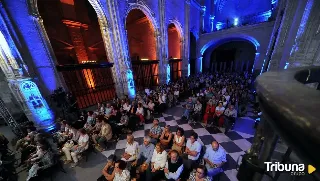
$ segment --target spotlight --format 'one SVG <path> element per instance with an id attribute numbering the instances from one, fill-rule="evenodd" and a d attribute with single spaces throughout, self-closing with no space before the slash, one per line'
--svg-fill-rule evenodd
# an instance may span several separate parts
<path id="1" fill-rule="evenodd" d="M 238 18 L 234 18 L 234 25 L 237 26 L 238 26 L 239 20 Z"/>

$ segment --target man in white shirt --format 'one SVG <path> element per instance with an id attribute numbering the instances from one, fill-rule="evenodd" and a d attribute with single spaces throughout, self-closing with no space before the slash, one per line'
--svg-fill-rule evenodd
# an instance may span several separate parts
<path id="1" fill-rule="evenodd" d="M 181 174 L 183 170 L 183 161 L 181 157 L 180 159 L 178 152 L 176 150 L 172 150 L 170 153 L 170 158 L 166 163 L 164 171 L 165 175 L 165 176 L 167 179 L 168 180 L 174 180 L 174 181 L 179 179 Z"/>
<path id="2" fill-rule="evenodd" d="M 135 160 L 137 156 L 139 146 L 138 142 L 134 141 L 134 139 L 133 135 L 129 134 L 127 136 L 127 142 L 125 152 L 122 156 L 121 160 L 125 161 L 126 162 L 130 162 Z"/>
<path id="3" fill-rule="evenodd" d="M 201 149 L 202 149 L 202 145 L 197 141 L 198 137 L 198 134 L 194 132 L 193 132 L 190 137 L 190 138 L 187 142 L 185 152 L 186 156 L 187 154 L 188 159 L 186 160 L 184 165 L 185 165 L 187 171 L 191 171 L 195 166 L 200 155 Z"/>

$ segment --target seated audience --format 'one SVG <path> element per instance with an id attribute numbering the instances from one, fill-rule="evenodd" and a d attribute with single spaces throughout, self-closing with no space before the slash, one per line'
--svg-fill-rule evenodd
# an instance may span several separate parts
<path id="1" fill-rule="evenodd" d="M 178 152 L 174 150 L 173 149 L 170 153 L 170 157 L 166 163 L 165 170 L 164 168 L 165 177 L 166 177 L 168 181 L 175 181 L 179 179 L 181 174 L 183 170 L 183 161 L 181 157 L 180 159 Z"/>
<path id="2" fill-rule="evenodd" d="M 203 120 L 204 118 L 204 126 L 207 126 L 208 122 L 208 120 L 213 118 L 215 111 L 215 107 L 212 103 L 212 102 L 209 101 L 207 104 L 207 106 L 205 112 Z"/>
<path id="3" fill-rule="evenodd" d="M 49 148 L 44 145 L 43 144 L 40 148 L 43 153 L 41 157 L 35 162 L 32 165 L 28 173 L 27 181 L 38 180 L 38 172 L 46 169 L 52 166 L 53 164 L 53 154 L 50 150 Z"/>
<path id="4" fill-rule="evenodd" d="M 127 169 L 126 171 L 126 162 L 122 160 L 117 160 L 115 164 L 115 168 L 113 173 L 114 177 L 113 181 L 129 181 L 130 179 L 130 173 Z"/>
<path id="5" fill-rule="evenodd" d="M 164 129 L 159 139 L 161 144 L 162 144 L 165 149 L 168 148 L 170 148 L 172 145 L 172 132 L 170 130 L 170 125 L 166 125 L 164 128 Z"/>
<path id="6" fill-rule="evenodd" d="M 192 172 L 190 174 L 188 181 L 211 181 L 212 179 L 208 176 L 207 175 L 207 170 L 205 166 L 204 166 L 201 165 L 197 166 L 195 170 Z"/>
<path id="7" fill-rule="evenodd" d="M 102 126 L 99 134 L 97 135 L 93 135 L 93 138 L 92 136 L 93 141 L 96 145 L 100 147 L 99 149 L 102 151 L 104 151 L 105 150 L 107 146 L 105 142 L 108 141 L 110 141 L 112 138 L 112 130 L 110 125 L 108 124 L 106 119 L 103 119 L 102 122 Z"/>
<path id="8" fill-rule="evenodd" d="M 201 118 L 202 112 L 202 104 L 198 98 L 195 105 L 194 104 L 194 108 L 193 112 L 194 110 L 193 117 L 194 121 L 198 122 Z"/>
<path id="9" fill-rule="evenodd" d="M 102 170 L 102 175 L 96 180 L 99 181 L 113 181 L 114 177 L 114 174 L 113 174 L 115 166 L 116 156 L 114 155 L 110 155 L 107 159 L 107 163 L 103 169 Z"/>
<path id="10" fill-rule="evenodd" d="M 134 138 L 132 134 L 128 134 L 127 137 L 127 142 L 125 150 L 125 152 L 122 156 L 121 160 L 125 161 L 126 162 L 130 162 L 136 160 L 138 152 L 138 148 L 139 146 L 138 142 L 134 141 Z"/>
<path id="11" fill-rule="evenodd" d="M 217 108 L 216 106 L 215 113 L 215 123 L 220 126 L 221 126 L 220 119 L 221 117 L 222 119 L 221 115 L 222 117 L 225 110 L 224 106 L 223 108 L 223 103 L 221 102 L 220 101 Z"/>
<path id="12" fill-rule="evenodd" d="M 88 149 L 89 145 L 89 136 L 86 132 L 85 129 L 81 129 L 79 130 L 80 134 L 77 144 L 78 145 L 73 146 L 71 149 L 71 156 L 74 162 L 74 165 L 71 167 L 75 167 L 78 163 L 78 155 L 84 151 Z"/>
<path id="13" fill-rule="evenodd" d="M 198 137 L 198 134 L 194 132 L 193 132 L 190 137 L 190 138 L 187 142 L 185 152 L 186 156 L 187 154 L 187 159 L 185 160 L 185 164 L 186 170 L 190 171 L 194 168 L 197 163 L 202 147 L 202 145 L 197 141 Z"/>
<path id="14" fill-rule="evenodd" d="M 229 106 L 224 112 L 225 118 L 224 122 L 225 128 L 225 135 L 233 125 L 235 123 L 237 115 L 237 111 L 235 110 L 233 105 L 229 105 Z"/>
<path id="15" fill-rule="evenodd" d="M 148 136 L 146 136 L 145 135 L 143 144 L 140 146 L 139 153 L 138 153 L 136 161 L 132 163 L 132 170 L 134 173 L 130 175 L 134 175 L 135 172 L 136 174 L 136 168 L 138 168 L 138 170 L 140 173 L 145 172 L 145 171 L 148 167 L 150 163 L 151 159 L 152 158 L 155 146 L 151 143 L 150 144 L 150 139 L 152 139 Z"/>
<path id="16" fill-rule="evenodd" d="M 186 104 L 186 108 L 182 117 L 185 119 L 189 119 L 190 114 L 193 112 L 194 108 L 194 106 L 192 98 L 190 97 L 187 102 Z"/>
<path id="17" fill-rule="evenodd" d="M 159 125 L 159 120 L 157 119 L 156 118 L 153 122 L 153 126 L 151 128 L 149 132 L 149 136 L 151 137 L 151 143 L 155 144 L 157 143 L 160 136 L 162 132 L 162 130 L 160 126 Z"/>
<path id="18" fill-rule="evenodd" d="M 27 129 L 27 135 L 23 138 L 18 140 L 16 144 L 16 151 L 18 151 L 21 147 L 23 145 L 27 144 L 32 141 L 36 133 L 35 131 L 31 131 L 30 129 Z"/>
<path id="19" fill-rule="evenodd" d="M 146 181 L 158 180 L 162 178 L 163 178 L 164 174 L 163 170 L 166 164 L 167 158 L 167 152 L 166 152 L 161 144 L 162 143 L 157 143 L 154 150 L 151 161 L 151 164 L 148 170 L 147 169 Z"/>
<path id="20" fill-rule="evenodd" d="M 123 100 L 124 104 L 122 106 L 123 111 L 130 112 L 131 106 L 128 100 Z"/>
<path id="21" fill-rule="evenodd" d="M 142 125 L 143 125 L 144 121 L 144 109 L 142 105 L 142 103 L 138 103 L 138 108 L 137 106 L 136 114 L 139 118 L 140 120 L 139 124 Z"/>
<path id="22" fill-rule="evenodd" d="M 204 156 L 205 165 L 208 171 L 208 176 L 211 177 L 215 176 L 216 175 L 221 172 L 223 172 L 222 167 L 226 162 L 226 154 L 225 150 L 221 147 L 219 146 L 218 142 L 214 141 L 213 141 L 211 145 L 211 146 L 208 147 Z"/>
<path id="23" fill-rule="evenodd" d="M 175 150 L 180 154 L 182 154 L 183 150 L 183 148 L 185 145 L 185 139 L 184 132 L 183 128 L 179 127 L 178 126 L 176 133 L 173 138 L 173 144 L 171 149 L 174 150 Z"/>

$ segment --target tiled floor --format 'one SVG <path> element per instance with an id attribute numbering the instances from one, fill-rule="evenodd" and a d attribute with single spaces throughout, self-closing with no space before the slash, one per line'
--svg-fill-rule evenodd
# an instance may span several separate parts
<path id="1" fill-rule="evenodd" d="M 236 123 L 234 130 L 233 130 L 226 134 L 222 133 L 224 132 L 223 127 L 221 130 L 213 127 L 209 128 L 204 128 L 200 123 L 194 124 L 188 124 L 187 120 L 182 120 L 181 116 L 184 110 L 182 107 L 183 103 L 175 107 L 168 109 L 165 113 L 160 116 L 155 117 L 160 120 L 160 126 L 163 127 L 166 125 L 170 125 L 173 132 L 175 132 L 178 126 L 182 127 L 185 131 L 185 135 L 188 139 L 193 131 L 199 135 L 199 140 L 203 145 L 207 146 L 211 144 L 211 142 L 215 140 L 219 142 L 222 147 L 226 150 L 227 154 L 227 162 L 224 168 L 224 172 L 219 179 L 222 181 L 236 181 L 237 167 L 237 162 L 239 157 L 244 154 L 246 150 L 250 148 L 254 132 L 253 126 L 254 124 L 254 120 L 248 117 L 243 118 L 239 118 Z M 118 142 L 110 145 L 107 151 L 102 152 L 107 158 L 111 153 L 119 156 L 124 152 L 126 141 L 124 136 Z M 148 132 L 152 125 L 152 121 L 147 121 L 144 127 L 137 131 L 133 133 L 136 141 L 142 144 L 143 138 Z"/>

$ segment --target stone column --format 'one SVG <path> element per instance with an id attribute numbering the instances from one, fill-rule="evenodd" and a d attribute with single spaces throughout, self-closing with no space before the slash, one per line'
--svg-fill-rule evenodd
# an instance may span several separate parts
<path id="1" fill-rule="evenodd" d="M 244 61 L 242 59 L 241 64 L 241 73 L 243 71 L 244 65 Z"/>
<path id="2" fill-rule="evenodd" d="M 160 44 L 161 50 L 159 53 L 159 58 L 160 62 L 159 63 L 159 73 L 160 77 L 159 78 L 160 80 L 160 84 L 168 83 L 169 82 L 168 78 L 170 79 L 170 75 L 169 76 L 166 74 L 171 72 L 167 72 L 168 62 L 168 45 L 167 30 L 166 19 L 165 6 L 166 0 L 160 0 L 158 1 L 159 5 L 160 23 Z"/>
<path id="3" fill-rule="evenodd" d="M 206 6 L 201 6 L 201 10 L 200 21 L 201 33 L 204 32 L 205 28 L 205 20 Z"/>
<path id="4" fill-rule="evenodd" d="M 210 27 L 211 27 L 210 31 L 213 32 L 215 27 L 214 26 L 214 22 L 215 16 L 214 15 L 210 15 Z"/>
<path id="5" fill-rule="evenodd" d="M 112 36 L 110 38 L 112 49 L 111 57 L 114 63 L 114 67 L 115 71 L 113 76 L 117 77 L 117 88 L 122 90 L 117 90 L 118 96 L 120 93 L 120 96 L 124 94 L 128 95 L 132 99 L 135 95 L 135 89 L 129 54 L 127 38 L 126 33 L 124 26 L 124 22 L 120 18 L 118 7 L 118 1 L 107 1 L 107 5 L 106 7 L 109 13 L 110 21 L 109 20 L 110 26 L 110 31 L 112 32 Z"/>
<path id="6" fill-rule="evenodd" d="M 230 67 L 230 72 L 233 72 L 233 65 L 234 61 L 232 61 Z"/>
<path id="7" fill-rule="evenodd" d="M 296 37 L 289 37 L 289 34 L 291 27 L 293 21 L 294 23 L 294 18 L 297 10 L 302 11 L 305 9 L 297 5 L 300 3 L 303 3 L 307 1 L 291 0 L 290 2 L 288 1 L 284 4 L 281 6 L 284 7 L 279 9 L 279 13 L 276 21 L 275 28 L 273 31 L 273 36 L 277 34 L 277 36 L 274 41 L 276 41 L 273 50 L 275 51 L 271 52 L 269 52 L 268 51 L 267 58 L 270 56 L 270 60 L 269 65 L 265 65 L 265 66 L 269 66 L 269 70 L 278 70 L 284 49 L 286 41 L 288 38 L 292 38 L 294 39 Z M 269 44 L 269 49 L 272 49 L 273 44 L 272 40 Z M 268 54 L 271 53 L 273 54 L 268 56 Z M 282 14 L 282 9 L 283 11 L 283 16 L 281 16 Z"/>
<path id="8" fill-rule="evenodd" d="M 286 62 L 286 64 L 289 64 L 289 67 L 304 66 L 308 66 L 313 65 L 317 61 L 318 51 L 320 51 L 320 41 L 319 37 L 320 29 L 320 22 L 319 24 L 320 12 L 319 10 L 320 6 L 320 2 L 315 0 L 308 0 L 297 34 L 296 35 L 294 44 L 291 51 L 289 61 Z"/>
<path id="9" fill-rule="evenodd" d="M 216 61 L 214 64 L 215 70 L 214 68 L 215 72 L 217 72 L 217 68 L 218 64 Z"/>
<path id="10" fill-rule="evenodd" d="M 187 76 L 188 74 L 188 67 L 190 63 L 189 57 L 190 45 L 190 0 L 185 0 L 184 7 L 185 7 L 184 18 L 184 52 L 182 66 L 182 77 Z"/>
<path id="11" fill-rule="evenodd" d="M 34 122 L 36 127 L 40 130 L 44 130 L 49 131 L 53 129 L 55 125 L 54 121 L 54 117 L 53 113 L 50 109 L 46 101 L 42 96 L 35 82 L 34 83 L 30 77 L 14 77 L 16 78 L 11 78 L 7 79 L 9 83 L 9 86 L 14 95 L 21 106 L 21 107 L 23 111 L 26 115 L 29 121 L 33 121 Z"/>

